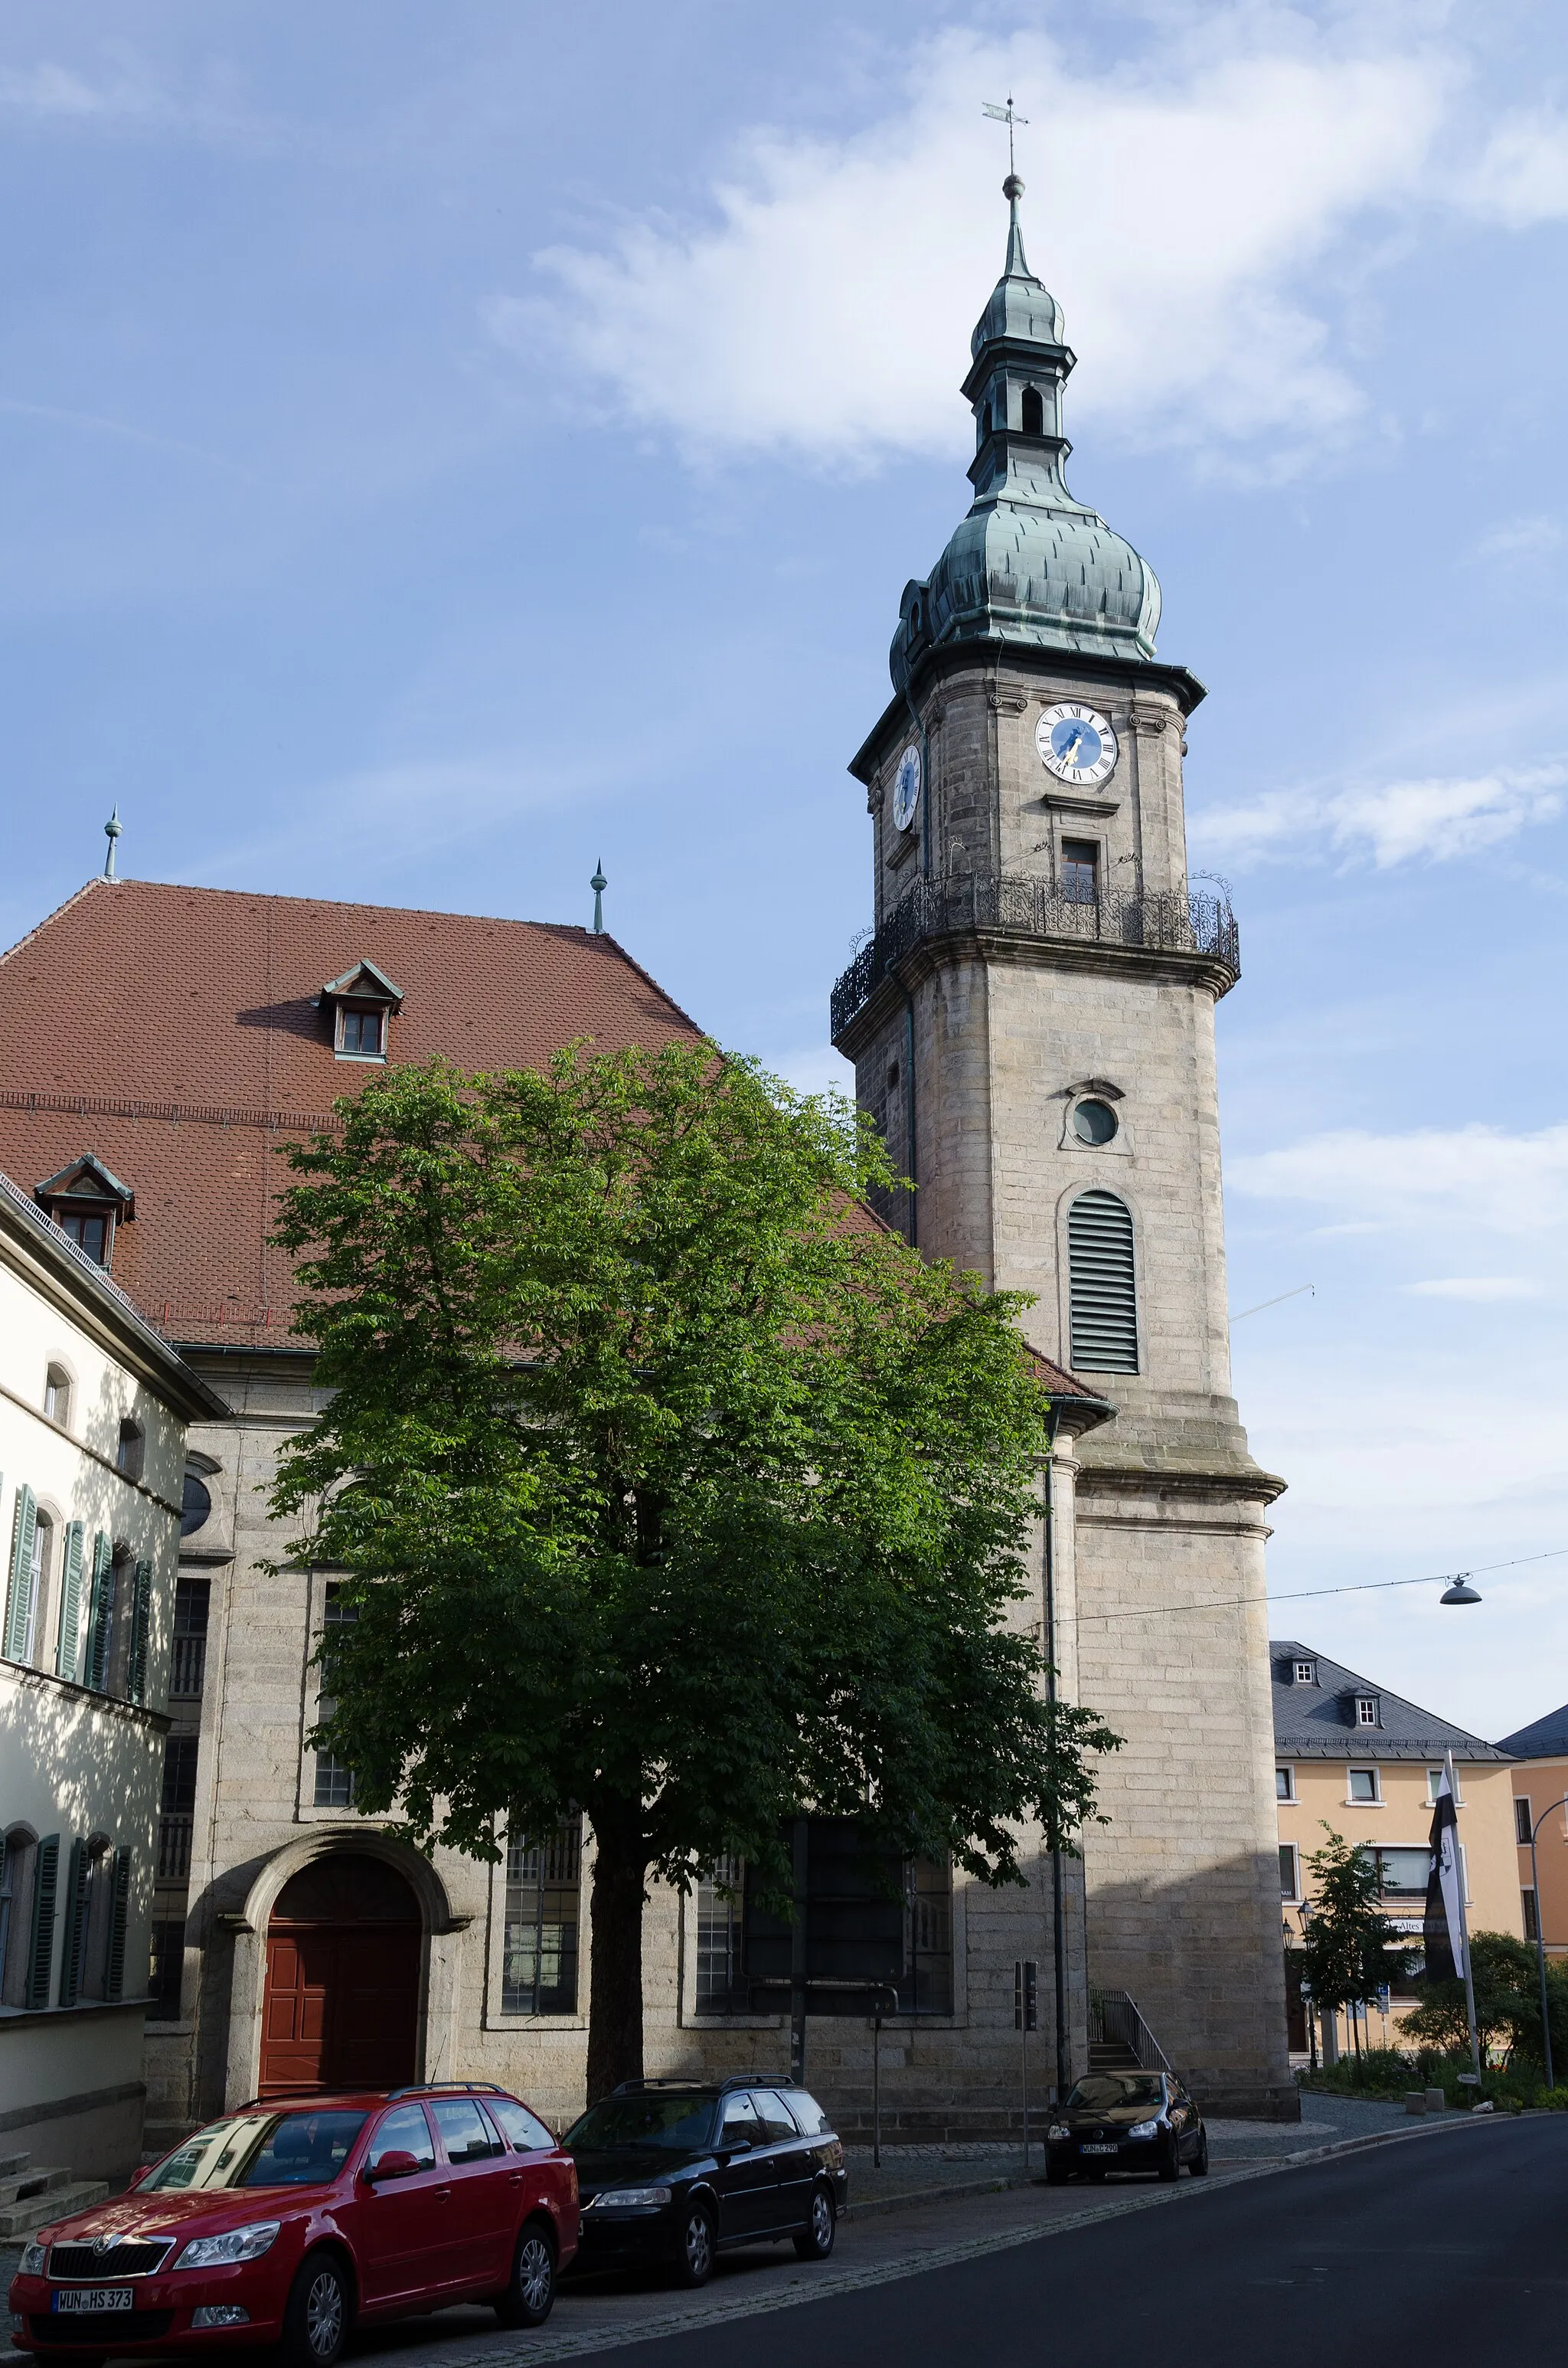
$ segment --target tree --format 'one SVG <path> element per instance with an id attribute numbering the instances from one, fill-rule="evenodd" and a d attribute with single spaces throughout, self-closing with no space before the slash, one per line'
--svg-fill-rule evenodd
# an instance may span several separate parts
<path id="1" fill-rule="evenodd" d="M 1379 1878 L 1375 1861 L 1363 1846 L 1349 1843 L 1324 1820 L 1320 1820 L 1329 1840 L 1305 1861 L 1312 1880 L 1312 1906 L 1301 1949 L 1315 2008 L 1330 2011 L 1359 2004 L 1397 1975 L 1408 1973 L 1416 1955 L 1378 1907 Z M 1360 2055 L 1358 2021 L 1352 2016 L 1352 2033 L 1357 2054 Z"/>
<path id="2" fill-rule="evenodd" d="M 746 1857 L 777 1897 L 788 1887 L 780 1820 L 801 1812 L 860 1816 L 878 1842 L 954 1860 L 985 1883 L 1021 1882 L 1017 1824 L 1035 1818 L 1062 1848 L 1095 1809 L 1090 1758 L 1119 1741 L 1090 1711 L 1046 1701 L 1040 1645 L 1009 1622 L 1038 1501 L 1045 1401 L 1015 1320 L 1025 1303 L 925 1260 L 864 1212 L 863 1194 L 894 1179 L 873 1129 L 838 1098 L 803 1098 L 706 1043 L 593 1057 L 573 1047 L 542 1072 L 470 1077 L 440 1065 L 392 1072 L 341 1105 L 342 1133 L 297 1146 L 278 1239 L 302 1257 L 296 1331 L 314 1344 L 328 1403 L 284 1455 L 274 1507 L 306 1518 L 294 1552 L 335 1565 L 352 1622 L 334 1628 L 330 1714 L 315 1738 L 352 1767 L 362 1809 L 398 1814 L 409 1837 L 494 1860 L 497 1816 L 536 1836 L 585 1811 L 594 1836 L 588 2096 L 642 2072 L 642 1911 L 650 1873 L 683 1888 L 725 1855 Z"/>
<path id="3" fill-rule="evenodd" d="M 1496 2044 L 1538 2062 L 1544 2061 L 1538 1961 L 1534 1946 L 1512 1935 L 1480 1930 L 1470 1937 L 1471 1974 L 1478 2034 L 1483 2050 Z M 1446 2050 L 1468 2048 L 1469 2036 L 1463 1980 L 1423 1980 L 1418 1987 L 1418 2005 L 1404 2018 L 1403 2033 Z M 1554 2055 L 1562 2049 L 1562 2060 L 1568 2061 L 1568 1979 L 1560 1967 L 1549 1964 L 1548 1991 Z"/>

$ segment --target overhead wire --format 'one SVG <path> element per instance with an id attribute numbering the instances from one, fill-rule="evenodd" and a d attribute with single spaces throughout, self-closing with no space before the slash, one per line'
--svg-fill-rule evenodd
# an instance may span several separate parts
<path id="1" fill-rule="evenodd" d="M 1420 1577 L 1374 1582 L 1349 1583 L 1334 1587 L 1172 1605 L 1137 1606 L 1114 1611 L 1077 1611 L 1079 1620 L 1114 1620 L 1142 1617 L 1167 1618 L 1184 1612 L 1270 1604 L 1363 1591 L 1374 1591 L 1412 1586 L 1435 1585 L 1568 1555 L 1568 1546 L 1484 1565 L 1473 1565 L 1464 1571 L 1424 1575 Z"/>

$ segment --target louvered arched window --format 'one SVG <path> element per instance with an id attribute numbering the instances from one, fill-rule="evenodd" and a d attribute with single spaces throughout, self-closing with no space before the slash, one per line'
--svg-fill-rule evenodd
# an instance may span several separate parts
<path id="1" fill-rule="evenodd" d="M 1085 1192 L 1072 1203 L 1068 1217 L 1071 1359 L 1074 1367 L 1094 1372 L 1136 1372 L 1139 1369 L 1132 1219 L 1127 1205 L 1110 1190 L 1096 1190 Z"/>

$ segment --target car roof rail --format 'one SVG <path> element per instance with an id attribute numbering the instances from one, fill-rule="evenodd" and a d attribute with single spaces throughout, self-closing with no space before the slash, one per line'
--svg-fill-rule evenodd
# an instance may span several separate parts
<path id="1" fill-rule="evenodd" d="M 735 2089 L 747 2089 L 759 2087 L 773 2089 L 800 2086 L 788 2076 L 756 2071 L 726 2076 L 715 2081 L 695 2075 L 648 2077 L 620 2082 L 611 2093 L 618 2096 L 647 2091 L 688 2089 L 703 2093 L 722 2094 Z"/>
<path id="2" fill-rule="evenodd" d="M 508 2093 L 496 2083 L 474 2081 L 437 2081 L 411 2084 L 387 2091 L 387 2100 L 437 2094 L 454 2093 L 459 2094 L 501 2095 Z"/>

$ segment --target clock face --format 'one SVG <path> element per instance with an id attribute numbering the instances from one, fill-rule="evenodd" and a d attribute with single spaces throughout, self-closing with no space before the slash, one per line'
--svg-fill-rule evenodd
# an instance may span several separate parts
<path id="1" fill-rule="evenodd" d="M 918 808 L 922 781 L 921 756 L 918 745 L 912 741 L 903 750 L 899 762 L 893 788 L 892 815 L 895 827 L 900 831 L 906 831 L 914 822 Z"/>
<path id="2" fill-rule="evenodd" d="M 1093 708 L 1074 702 L 1054 704 L 1044 711 L 1037 727 L 1037 746 L 1042 762 L 1054 776 L 1073 785 L 1097 787 L 1108 778 L 1118 759 L 1118 743 L 1110 722 Z"/>

